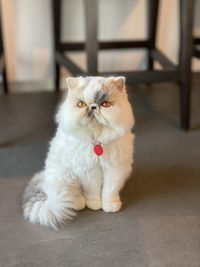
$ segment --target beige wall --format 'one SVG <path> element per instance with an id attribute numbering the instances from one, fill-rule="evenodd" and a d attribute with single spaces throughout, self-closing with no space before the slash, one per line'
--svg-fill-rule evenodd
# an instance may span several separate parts
<path id="1" fill-rule="evenodd" d="M 9 80 L 14 81 L 19 81 L 24 80 L 28 81 L 51 80 L 53 75 L 52 66 L 52 50 L 51 17 L 50 0 L 2 0 L 3 19 Z M 146 34 L 146 0 L 99 0 L 99 39 L 103 40 L 108 39 L 128 39 L 132 37 L 137 38 L 145 38 Z M 161 5 L 158 36 L 158 46 L 175 62 L 177 61 L 178 49 L 178 0 L 162 0 Z M 62 32 L 63 40 L 84 40 L 84 29 L 83 0 L 63 0 L 63 11 L 62 18 L 63 28 Z M 99 69 L 104 71 L 109 70 L 116 70 L 145 69 L 145 53 L 142 49 L 136 52 L 132 52 L 126 51 L 119 54 L 115 52 L 103 52 L 99 53 Z M 84 52 L 76 55 L 72 53 L 71 57 L 81 65 L 85 67 L 85 57 Z M 195 33 L 200 35 L 200 16 L 196 16 L 194 29 Z M 200 61 L 193 59 L 193 70 L 200 70 Z M 197 0 L 198 7 L 196 7 L 200 15 L 200 1 Z"/>

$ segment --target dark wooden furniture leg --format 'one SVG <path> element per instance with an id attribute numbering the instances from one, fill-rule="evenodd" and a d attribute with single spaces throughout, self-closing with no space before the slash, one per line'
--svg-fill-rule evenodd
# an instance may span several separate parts
<path id="1" fill-rule="evenodd" d="M 194 37 L 193 40 L 194 47 L 193 50 L 193 56 L 200 59 L 200 38 L 198 37 Z"/>
<path id="2" fill-rule="evenodd" d="M 98 33 L 97 24 L 97 19 L 98 21 L 97 14 L 97 8 L 98 0 L 85 0 L 85 10 L 86 30 L 86 45 L 87 61 L 87 65 L 88 75 L 96 75 L 97 73 L 97 58 L 98 48 L 97 31 Z"/>
<path id="3" fill-rule="evenodd" d="M 181 123 L 181 127 L 186 130 L 188 130 L 190 126 L 190 113 L 191 91 L 191 62 L 193 51 L 193 26 L 194 0 L 180 0 L 180 52 L 179 56 L 180 76 L 180 103 Z"/>
<path id="4" fill-rule="evenodd" d="M 58 91 L 59 91 L 60 87 L 60 67 L 58 63 L 57 62 L 57 53 L 59 50 L 60 39 L 61 27 L 61 11 L 60 13 L 61 7 L 61 0 L 52 0 L 52 9 L 53 27 L 53 31 L 54 49 L 54 66 L 55 84 L 54 82 L 55 90 Z"/>
<path id="5" fill-rule="evenodd" d="M 148 38 L 149 42 L 148 49 L 148 59 L 147 66 L 149 70 L 152 70 L 153 68 L 153 63 L 154 61 L 152 57 L 152 51 L 155 47 L 156 38 L 157 26 L 158 16 L 158 12 L 159 8 L 160 0 L 149 0 L 147 1 L 148 5 L 148 23 L 147 27 L 148 31 Z"/>
<path id="6" fill-rule="evenodd" d="M 7 95 L 8 91 L 7 77 L 6 70 L 5 57 L 4 48 L 3 39 L 2 30 L 1 15 L 0 16 L 0 64 L 1 62 L 0 67 L 0 71 L 2 75 L 3 85 L 4 91 Z"/>
<path id="7" fill-rule="evenodd" d="M 8 90 L 7 77 L 5 66 L 4 65 L 4 69 L 2 75 L 3 79 L 4 91 L 7 95 L 9 91 Z"/>

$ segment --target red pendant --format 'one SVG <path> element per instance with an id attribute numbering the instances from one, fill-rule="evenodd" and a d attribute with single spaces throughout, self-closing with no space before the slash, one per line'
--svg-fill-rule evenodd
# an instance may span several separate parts
<path id="1" fill-rule="evenodd" d="M 94 151 L 97 156 L 101 156 L 102 155 L 104 151 L 103 150 L 103 146 L 102 148 L 101 144 L 96 144 L 94 147 Z"/>

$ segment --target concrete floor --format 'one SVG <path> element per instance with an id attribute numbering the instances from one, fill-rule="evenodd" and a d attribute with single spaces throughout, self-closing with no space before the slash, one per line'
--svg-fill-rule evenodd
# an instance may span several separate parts
<path id="1" fill-rule="evenodd" d="M 53 116 L 58 99 L 54 93 L 16 94 L 5 96 L 0 96 L 0 266 L 5 267 L 11 266 L 28 267 L 36 266 L 41 267 L 75 266 L 88 267 L 108 267 L 200 267 L 200 105 L 200 81 L 196 80 L 193 85 L 192 114 L 192 130 L 187 133 L 179 129 L 179 105 L 178 88 L 171 84 L 161 84 L 148 88 L 144 86 L 129 88 L 129 96 L 135 110 L 136 124 L 135 166 L 132 176 L 122 193 L 123 210 L 116 214 L 107 214 L 101 211 L 96 212 L 86 209 L 80 212 L 73 222 L 69 222 L 58 231 L 53 231 L 24 221 L 21 209 L 21 196 L 26 183 L 34 172 L 38 171 L 43 165 L 48 143 L 54 131 Z"/>

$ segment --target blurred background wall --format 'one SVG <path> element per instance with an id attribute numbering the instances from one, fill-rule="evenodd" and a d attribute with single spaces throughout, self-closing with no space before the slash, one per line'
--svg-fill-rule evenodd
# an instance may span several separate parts
<path id="1" fill-rule="evenodd" d="M 52 28 L 50 0 L 2 0 L 2 11 L 8 75 L 9 81 L 13 82 L 30 81 L 35 83 L 35 89 L 37 89 L 37 82 L 41 89 L 41 83 L 49 89 L 52 85 L 53 70 L 52 63 Z M 103 40 L 118 39 L 145 38 L 146 34 L 146 4 L 148 0 L 99 0 L 99 39 Z M 160 12 L 158 37 L 157 44 L 174 62 L 177 62 L 179 41 L 179 27 L 178 0 L 162 0 Z M 62 39 L 68 41 L 77 41 L 85 39 L 84 26 L 83 0 L 63 0 L 62 29 Z M 139 50 L 135 52 L 128 50 L 118 53 L 117 51 L 99 52 L 99 70 L 119 70 L 144 69 L 146 64 L 146 59 L 144 50 Z M 82 66 L 85 67 L 85 57 L 84 53 L 75 54 L 71 53 L 71 57 Z M 194 31 L 196 35 L 200 35 L 200 18 L 196 14 L 194 22 Z M 200 71 L 200 61 L 193 59 L 193 70 Z M 196 10 L 200 11 L 200 1 L 196 1 Z M 67 74 L 63 70 L 62 77 Z"/>

